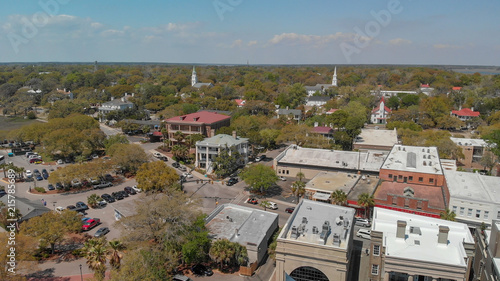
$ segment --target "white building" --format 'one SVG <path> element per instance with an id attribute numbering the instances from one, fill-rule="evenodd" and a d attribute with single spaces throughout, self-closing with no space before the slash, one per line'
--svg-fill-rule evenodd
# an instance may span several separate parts
<path id="1" fill-rule="evenodd" d="M 450 194 L 449 205 L 450 210 L 456 214 L 456 220 L 465 223 L 472 227 L 481 225 L 483 222 L 487 225 L 491 225 L 493 219 L 500 219 L 500 178 L 491 176 L 481 175 L 478 173 L 472 173 L 443 170 L 445 175 L 448 188 Z"/>
<path id="2" fill-rule="evenodd" d="M 317 84 L 314 86 L 305 86 L 305 88 L 309 97 L 314 95 L 315 93 L 319 93 L 321 94 L 325 92 L 328 89 L 332 87 L 337 87 L 338 82 L 337 77 L 336 68 L 335 66 L 334 73 L 332 79 L 332 83 L 330 84 Z"/>
<path id="3" fill-rule="evenodd" d="M 204 83 L 198 82 L 196 71 L 194 66 L 193 69 L 191 79 L 191 86 L 198 89 L 202 87 L 203 86 L 211 87 L 214 85 L 211 83 Z"/>
<path id="4" fill-rule="evenodd" d="M 296 280 L 350 280 L 350 269 L 353 258 L 352 254 L 353 246 L 353 231 L 354 209 L 310 200 L 304 199 L 298 205 L 286 223 L 278 237 L 276 251 L 276 268 L 275 281 Z"/>
<path id="5" fill-rule="evenodd" d="M 245 165 L 248 161 L 248 139 L 238 137 L 234 131 L 232 136 L 224 134 L 219 134 L 209 138 L 203 140 L 196 143 L 196 157 L 195 166 L 202 169 L 206 169 L 208 174 L 212 168 L 212 164 L 215 160 L 215 159 L 223 149 L 229 149 L 229 154 L 233 147 L 239 152 L 241 156 L 241 160 L 240 165 Z"/>
<path id="6" fill-rule="evenodd" d="M 309 97 L 308 97 L 306 102 L 306 106 L 313 106 L 320 107 L 326 104 L 331 98 L 328 96 L 311 96 Z"/>
<path id="7" fill-rule="evenodd" d="M 393 110 L 389 109 L 385 104 L 385 100 L 382 96 L 378 106 L 373 109 L 371 113 L 371 123 L 376 124 L 385 124 L 387 123 L 387 119 L 389 118 L 392 111 Z"/>
<path id="8" fill-rule="evenodd" d="M 500 280 L 500 247 L 498 247 L 500 240 L 500 221 L 494 220 L 490 230 L 481 231 L 477 231 L 475 235 L 477 243 L 476 248 L 476 253 L 474 259 L 474 279 L 470 280 L 478 280 L 493 281 Z"/>
<path id="9" fill-rule="evenodd" d="M 133 92 L 130 96 L 126 92 L 123 97 L 119 99 L 115 99 L 111 96 L 111 101 L 103 103 L 98 109 L 100 114 L 104 115 L 104 116 L 112 111 L 121 111 L 127 109 L 132 109 L 134 108 L 134 104 L 128 100 L 129 97 L 133 97 L 134 96 Z"/>
<path id="10" fill-rule="evenodd" d="M 417 91 L 398 91 L 380 90 L 372 90 L 369 92 L 373 95 L 380 95 L 384 97 L 389 98 L 393 96 L 397 96 L 399 94 L 413 94 L 417 95 L 418 94 Z"/>
<path id="11" fill-rule="evenodd" d="M 393 280 L 444 281 L 459 280 L 464 281 L 468 280 L 473 259 L 475 243 L 471 233 L 466 224 L 439 219 L 404 213 L 383 208 L 374 208 L 371 234 L 369 280 L 381 280 L 388 281 Z"/>

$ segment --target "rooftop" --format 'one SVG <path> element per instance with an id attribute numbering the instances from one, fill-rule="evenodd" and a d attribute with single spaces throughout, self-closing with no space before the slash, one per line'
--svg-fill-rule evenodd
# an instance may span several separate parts
<path id="1" fill-rule="evenodd" d="M 383 244 L 386 248 L 386 256 L 390 256 L 393 258 L 401 258 L 407 260 L 414 260 L 455 266 L 466 267 L 467 256 L 464 247 L 463 242 L 474 244 L 473 238 L 466 224 L 411 214 L 403 213 L 382 208 L 374 208 L 372 231 L 376 231 L 383 232 Z M 445 226 L 449 228 L 448 239 L 447 244 L 438 243 L 439 226 Z M 405 238 L 396 238 L 396 232 L 399 219 L 406 221 L 405 234 Z"/>
<path id="2" fill-rule="evenodd" d="M 135 201 L 119 201 L 112 204 L 110 204 L 116 212 L 118 212 L 121 216 L 126 217 L 132 216 L 137 214 L 136 208 L 137 206 L 137 202 Z"/>
<path id="3" fill-rule="evenodd" d="M 445 170 L 444 173 L 449 191 L 451 197 L 460 198 L 481 202 L 500 204 L 500 177 L 481 175 L 478 173 L 471 173 Z"/>
<path id="4" fill-rule="evenodd" d="M 268 230 L 272 225 L 275 220 L 278 220 L 278 214 L 273 213 L 232 204 L 223 204 L 218 206 L 206 220 L 206 225 L 212 238 L 217 239 L 228 239 L 229 241 L 238 243 L 241 245 L 252 244 L 259 245 L 260 243 L 265 237 Z"/>
<path id="5" fill-rule="evenodd" d="M 203 139 L 205 140 L 199 141 L 195 144 L 198 145 L 203 146 L 226 146 L 230 147 L 236 145 L 238 145 L 245 142 L 249 142 L 247 138 L 243 138 L 237 137 L 236 140 L 233 136 L 225 134 L 218 134 L 218 135 L 208 138 Z"/>
<path id="6" fill-rule="evenodd" d="M 372 129 L 362 129 L 360 134 L 354 141 L 354 145 L 373 146 L 382 146 L 391 147 L 398 143 L 397 133 L 396 129 L 392 130 Z"/>
<path id="7" fill-rule="evenodd" d="M 439 158 L 437 147 L 430 147 L 408 146 L 396 144 L 392 149 L 381 168 L 383 169 L 403 171 L 411 171 L 413 172 L 442 175 L 442 169 Z"/>
<path id="8" fill-rule="evenodd" d="M 356 170 L 374 172 L 378 172 L 387 155 L 386 153 L 369 151 L 367 152 L 357 152 L 334 150 L 322 149 L 304 148 L 296 145 L 292 145 L 276 157 L 279 164 L 289 164 L 304 165 L 337 169 Z"/>
<path id="9" fill-rule="evenodd" d="M 288 220 L 278 238 L 303 243 L 321 245 L 325 247 L 347 249 L 349 246 L 355 210 L 352 208 L 345 207 L 314 201 L 303 199 L 298 205 Z"/>
<path id="10" fill-rule="evenodd" d="M 297 109 L 278 109 L 277 113 L 279 114 L 277 115 L 286 115 L 290 114 L 297 115 L 301 115 L 302 113 L 302 111 Z"/>
<path id="11" fill-rule="evenodd" d="M 472 110 L 468 108 L 463 108 L 463 109 L 456 111 L 458 110 L 452 110 L 452 114 L 454 114 L 458 116 L 467 116 L 476 117 L 480 115 L 480 113 Z"/>
<path id="12" fill-rule="evenodd" d="M 306 189 L 326 191 L 331 193 L 332 192 L 339 189 L 344 191 L 347 195 L 359 179 L 358 175 L 353 173 L 335 172 L 320 172 L 306 184 Z"/>
<path id="13" fill-rule="evenodd" d="M 39 216 L 52 210 L 43 205 L 43 202 L 38 200 L 36 201 L 31 201 L 25 198 L 17 197 L 15 204 L 15 208 L 17 208 L 22 216 L 21 221 L 27 220 L 34 217 Z M 0 202 L 5 203 L 3 204 L 8 205 L 7 198 L 8 200 L 8 196 L 4 196 L 0 198 Z M 52 208 L 52 203 L 47 201 L 48 205 L 49 203 Z"/>
<path id="14" fill-rule="evenodd" d="M 332 99 L 330 98 L 332 97 L 326 96 L 312 96 L 307 98 L 308 101 L 321 101 L 326 102 Z"/>
<path id="15" fill-rule="evenodd" d="M 202 124 L 204 123 L 209 124 L 232 118 L 229 116 L 220 114 L 206 111 L 201 111 L 199 112 L 174 117 L 164 120 L 168 123 L 191 123 Z"/>
<path id="16" fill-rule="evenodd" d="M 487 142 L 482 139 L 478 139 L 462 138 L 458 138 L 450 137 L 451 140 L 456 144 L 460 146 L 466 146 L 487 147 L 489 146 Z"/>
<path id="17" fill-rule="evenodd" d="M 316 133 L 329 133 L 333 132 L 333 129 L 331 127 L 323 126 L 316 126 L 318 127 L 313 127 L 311 130 L 311 132 Z"/>
<path id="18" fill-rule="evenodd" d="M 409 196 L 404 192 L 409 186 L 413 192 L 412 198 L 417 198 L 429 201 L 429 207 L 438 208 L 444 210 L 445 208 L 445 199 L 443 196 L 443 192 L 442 187 L 438 186 L 426 186 L 413 184 L 383 181 L 376 190 L 374 194 L 374 199 L 383 200 L 383 201 L 387 200 L 387 195 L 390 194 L 401 196 Z"/>

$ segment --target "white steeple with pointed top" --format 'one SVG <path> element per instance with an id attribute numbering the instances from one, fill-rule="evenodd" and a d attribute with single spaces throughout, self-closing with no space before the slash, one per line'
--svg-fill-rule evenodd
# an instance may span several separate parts
<path id="1" fill-rule="evenodd" d="M 196 71 L 194 65 L 193 68 L 191 81 L 191 85 L 194 86 L 196 83 L 197 85 L 198 80 L 197 82 L 197 76 Z"/>
<path id="2" fill-rule="evenodd" d="M 335 66 L 332 82 L 332 86 L 337 86 L 337 77 L 336 68 Z"/>

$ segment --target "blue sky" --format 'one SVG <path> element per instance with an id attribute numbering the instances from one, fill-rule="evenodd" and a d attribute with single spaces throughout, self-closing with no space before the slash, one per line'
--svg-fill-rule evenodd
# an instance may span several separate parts
<path id="1" fill-rule="evenodd" d="M 372 1 L 366 0 L 343 1 L 295 0 L 171 0 L 165 1 L 99 0 L 40 0 L 36 1 L 11 1 L 3 4 L 0 13 L 0 62 L 42 62 L 47 61 L 70 62 L 138 62 L 234 64 L 305 64 L 407 64 L 500 65 L 500 23 L 496 14 L 500 9 L 500 1 L 488 0 L 479 2 L 456 0 L 427 1 L 397 0 Z"/>

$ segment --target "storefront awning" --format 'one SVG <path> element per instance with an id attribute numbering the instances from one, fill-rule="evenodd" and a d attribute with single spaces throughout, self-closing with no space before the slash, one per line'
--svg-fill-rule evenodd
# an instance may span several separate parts
<path id="1" fill-rule="evenodd" d="M 311 197 L 315 200 L 321 200 L 325 201 L 329 200 L 330 196 L 330 194 L 317 192 Z"/>

